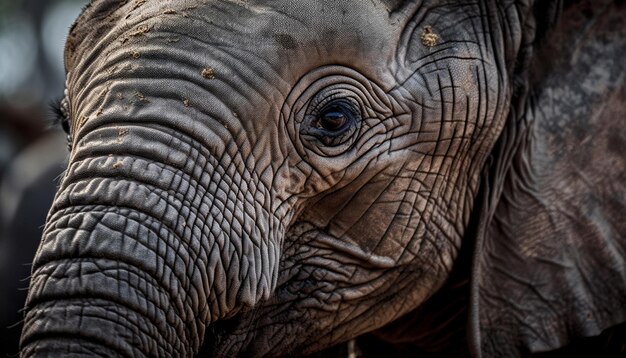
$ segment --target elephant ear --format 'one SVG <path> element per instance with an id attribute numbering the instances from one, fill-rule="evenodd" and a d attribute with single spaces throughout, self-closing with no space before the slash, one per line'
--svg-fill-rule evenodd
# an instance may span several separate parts
<path id="1" fill-rule="evenodd" d="M 527 95 L 520 96 L 517 108 L 513 109 L 485 175 L 473 268 L 470 326 L 472 346 L 475 356 L 527 356 L 535 353 L 549 351 L 581 341 L 626 321 L 626 105 L 626 27 L 622 24 L 626 8 L 623 1 L 571 1 L 565 3 L 561 17 L 549 35 L 539 43 L 533 41 L 533 59 L 527 67 Z M 613 336 L 620 351 L 626 338 Z"/>

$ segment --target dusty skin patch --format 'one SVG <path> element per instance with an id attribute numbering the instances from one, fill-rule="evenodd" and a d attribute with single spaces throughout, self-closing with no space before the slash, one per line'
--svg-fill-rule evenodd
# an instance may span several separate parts
<path id="1" fill-rule="evenodd" d="M 117 162 L 112 165 L 113 170 L 114 169 L 117 169 L 123 166 L 123 162 L 120 160 L 117 161 Z"/>
<path id="2" fill-rule="evenodd" d="M 210 67 L 205 67 L 207 68 L 203 68 L 201 72 L 202 77 L 206 78 L 207 79 L 214 79 L 215 77 L 214 69 Z"/>
<path id="3" fill-rule="evenodd" d="M 163 12 L 164 15 L 172 15 L 177 14 L 177 11 L 172 9 L 168 9 Z"/>
<path id="4" fill-rule="evenodd" d="M 122 142 L 123 138 L 129 134 L 129 130 L 126 128 L 118 128 L 118 136 L 117 140 L 118 142 Z"/>
<path id="5" fill-rule="evenodd" d="M 78 122 L 78 128 L 80 128 L 85 124 L 88 119 L 88 117 L 83 115 L 84 116 L 81 116 Z"/>
<path id="6" fill-rule="evenodd" d="M 424 45 L 430 48 L 436 46 L 439 40 L 439 36 L 435 33 L 433 32 L 432 27 L 433 26 L 428 25 L 426 26 L 425 26 L 423 31 L 420 37 L 423 45 Z"/>
<path id="7" fill-rule="evenodd" d="M 149 102 L 147 98 L 140 92 L 136 92 L 134 95 L 135 98 L 141 102 Z"/>
<path id="8" fill-rule="evenodd" d="M 129 129 L 125 128 L 118 128 L 118 132 L 117 143 L 122 143 L 125 136 L 127 136 L 129 133 Z"/>

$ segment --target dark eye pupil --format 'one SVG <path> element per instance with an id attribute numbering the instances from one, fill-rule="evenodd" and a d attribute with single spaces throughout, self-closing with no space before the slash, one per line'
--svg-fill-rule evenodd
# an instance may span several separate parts
<path id="1" fill-rule="evenodd" d="M 342 128 L 347 121 L 346 117 L 342 111 L 337 109 L 331 109 L 331 110 L 324 112 L 321 116 L 319 124 L 323 128 L 329 131 L 336 131 Z"/>
<path id="2" fill-rule="evenodd" d="M 61 122 L 62 129 L 63 129 L 65 133 L 69 135 L 70 131 L 69 125 L 69 121 L 65 119 L 64 118 Z"/>

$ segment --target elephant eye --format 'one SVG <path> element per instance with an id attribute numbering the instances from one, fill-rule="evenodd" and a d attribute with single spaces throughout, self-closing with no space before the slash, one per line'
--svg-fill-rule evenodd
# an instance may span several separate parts
<path id="1" fill-rule="evenodd" d="M 347 113 L 345 113 L 343 109 L 338 106 L 334 106 L 325 110 L 320 114 L 319 119 L 317 123 L 319 127 L 330 132 L 340 131 L 345 125 L 348 122 Z"/>
<path id="2" fill-rule="evenodd" d="M 335 136 L 343 134 L 347 130 L 354 125 L 358 117 L 358 112 L 350 101 L 346 99 L 340 99 L 331 101 L 317 110 L 313 112 L 315 118 L 312 120 L 311 124 L 316 131 L 321 135 Z"/>
<path id="3" fill-rule="evenodd" d="M 346 143 L 355 133 L 358 126 L 359 112 L 356 105 L 350 100 L 345 98 L 333 100 L 312 110 L 305 121 L 307 124 L 302 128 L 302 133 L 305 137 L 329 147 L 336 147 Z"/>
<path id="4" fill-rule="evenodd" d="M 62 99 L 64 100 L 54 102 L 50 105 L 54 115 L 53 124 L 55 125 L 60 124 L 67 136 L 68 149 L 71 151 L 71 142 L 72 142 L 70 125 L 69 112 L 69 106 L 66 98 Z"/>

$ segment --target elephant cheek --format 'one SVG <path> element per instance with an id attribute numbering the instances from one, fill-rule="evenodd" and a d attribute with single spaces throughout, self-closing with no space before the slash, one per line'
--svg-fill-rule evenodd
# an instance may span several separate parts
<path id="1" fill-rule="evenodd" d="M 115 128 L 95 130 L 77 147 L 47 222 L 42 242 L 34 262 L 22 340 L 22 355 L 27 356 L 77 354 L 113 356 L 192 356 L 199 350 L 208 325 L 217 320 L 227 317 L 268 297 L 276 284 L 279 250 L 278 238 L 269 234 L 269 228 L 280 228 L 279 217 L 253 198 L 270 196 L 266 188 L 254 185 L 248 178 L 248 191 L 238 189 L 246 178 L 242 171 L 224 169 L 241 168 L 239 164 L 218 162 L 216 155 L 204 150 L 191 139 L 156 128 Z M 123 145 L 116 140 L 121 130 L 129 134 Z"/>

